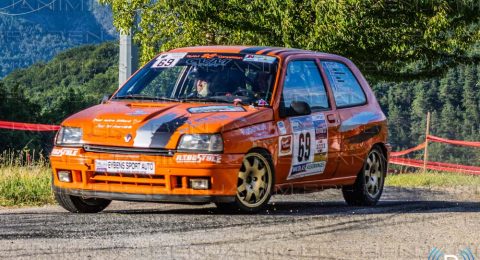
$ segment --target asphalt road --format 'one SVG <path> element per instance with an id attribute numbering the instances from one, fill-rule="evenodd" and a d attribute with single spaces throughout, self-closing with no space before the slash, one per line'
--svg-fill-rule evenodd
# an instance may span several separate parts
<path id="1" fill-rule="evenodd" d="M 256 215 L 226 214 L 217 211 L 213 205 L 193 206 L 185 205 L 115 202 L 101 214 L 71 214 L 56 206 L 15 209 L 0 209 L 0 258 L 71 259 L 83 258 L 104 259 L 247 259 L 426 259 L 431 250 L 435 247 L 445 254 L 459 255 L 459 251 L 468 247 L 476 257 L 480 257 L 480 192 L 471 188 L 458 191 L 387 188 L 379 205 L 373 208 L 348 207 L 343 201 L 339 191 L 333 190 L 303 195 L 275 196 L 266 211 Z"/>

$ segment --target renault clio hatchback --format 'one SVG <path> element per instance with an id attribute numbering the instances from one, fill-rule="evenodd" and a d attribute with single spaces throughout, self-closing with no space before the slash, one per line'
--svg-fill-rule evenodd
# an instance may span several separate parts
<path id="1" fill-rule="evenodd" d="M 64 121 L 57 135 L 50 159 L 53 170 L 53 189 L 57 202 L 68 211 L 84 213 L 99 212 L 106 208 L 112 200 L 188 203 L 215 203 L 219 208 L 255 212 L 266 206 L 272 194 L 311 191 L 329 188 L 341 188 L 348 205 L 375 205 L 382 194 L 390 149 L 387 143 L 387 122 L 367 82 L 355 65 L 348 59 L 335 55 L 297 49 L 236 46 L 207 46 L 176 49 L 160 54 L 139 70 L 108 100 L 73 115 Z"/>

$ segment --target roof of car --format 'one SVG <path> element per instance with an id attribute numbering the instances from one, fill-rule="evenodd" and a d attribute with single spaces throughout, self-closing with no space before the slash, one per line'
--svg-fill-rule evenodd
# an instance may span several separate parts
<path id="1" fill-rule="evenodd" d="M 338 56 L 336 55 L 306 50 L 291 48 L 280 47 L 258 46 L 217 46 L 202 46 L 186 47 L 174 49 L 169 52 L 216 52 L 231 53 L 252 54 L 256 54 L 272 56 L 286 56 L 296 54 L 320 54 L 324 56 Z"/>

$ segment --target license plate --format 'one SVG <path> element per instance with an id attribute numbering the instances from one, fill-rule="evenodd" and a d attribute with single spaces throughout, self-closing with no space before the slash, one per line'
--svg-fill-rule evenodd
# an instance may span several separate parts
<path id="1" fill-rule="evenodd" d="M 109 160 L 95 160 L 95 171 L 99 172 L 120 173 L 128 173 L 135 174 L 133 173 L 142 174 L 155 174 L 155 162 L 135 161 L 131 161 Z"/>

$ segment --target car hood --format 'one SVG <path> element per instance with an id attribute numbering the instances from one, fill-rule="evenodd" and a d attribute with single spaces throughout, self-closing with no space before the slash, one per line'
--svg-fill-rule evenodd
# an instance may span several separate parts
<path id="1" fill-rule="evenodd" d="M 130 147 L 152 148 L 175 149 L 181 135 L 187 133 L 220 133 L 247 126 L 273 120 L 273 112 L 271 108 L 260 107 L 240 106 L 218 103 L 212 104 L 182 103 L 110 102 L 89 108 L 71 116 L 62 123 L 63 126 L 81 127 L 83 131 L 83 141 L 87 144 Z"/>

